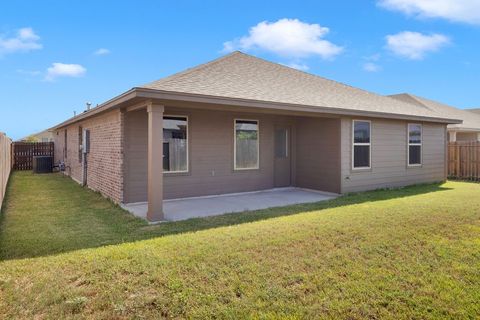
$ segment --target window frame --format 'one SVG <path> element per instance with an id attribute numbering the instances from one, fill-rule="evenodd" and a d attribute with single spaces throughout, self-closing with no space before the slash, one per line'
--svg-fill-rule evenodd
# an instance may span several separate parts
<path id="1" fill-rule="evenodd" d="M 78 126 L 78 162 L 81 163 L 83 162 L 83 147 L 84 149 L 83 142 L 83 134 L 84 134 L 82 126 Z"/>
<path id="2" fill-rule="evenodd" d="M 407 123 L 407 167 L 419 167 L 423 166 L 423 124 L 419 123 Z M 419 125 L 420 127 L 420 143 L 410 143 L 410 126 L 412 125 Z M 416 164 L 410 164 L 410 146 L 420 146 L 420 163 Z"/>
<path id="3" fill-rule="evenodd" d="M 259 170 L 260 166 L 260 120 L 256 119 L 236 118 L 234 118 L 233 125 L 233 138 L 234 142 L 233 155 L 233 163 L 234 171 L 242 171 L 255 170 Z M 236 148 L 237 143 L 236 142 L 236 125 L 237 121 L 245 121 L 256 122 L 257 124 L 257 163 L 256 167 L 248 168 L 237 168 L 236 157 L 237 153 Z"/>
<path id="4" fill-rule="evenodd" d="M 187 141 L 186 151 L 187 153 L 186 158 L 187 168 L 186 170 L 170 171 L 165 171 L 163 168 L 163 159 L 162 161 L 162 169 L 163 173 L 167 175 L 184 174 L 188 174 L 190 171 L 190 163 L 189 159 L 190 147 L 190 139 L 189 116 L 187 115 L 167 114 L 164 114 L 162 118 L 162 123 L 165 119 L 165 117 L 184 118 L 186 119 L 187 126 L 186 131 L 187 135 L 186 139 Z M 163 129 L 165 128 L 162 128 L 162 159 L 164 158 L 163 149 L 163 143 L 165 143 L 165 139 L 163 137 Z"/>
<path id="5" fill-rule="evenodd" d="M 64 160 L 67 160 L 68 158 L 68 132 L 67 127 L 64 131 Z"/>
<path id="6" fill-rule="evenodd" d="M 352 170 L 356 171 L 367 170 L 371 170 L 372 166 L 372 122 L 371 120 L 353 119 L 352 122 L 352 128 L 351 139 L 352 145 L 351 158 L 351 162 Z M 355 123 L 357 122 L 365 122 L 369 123 L 370 135 L 369 139 L 369 143 L 355 143 Z M 369 148 L 369 164 L 368 166 L 360 167 L 355 167 L 355 146 L 368 146 Z"/>

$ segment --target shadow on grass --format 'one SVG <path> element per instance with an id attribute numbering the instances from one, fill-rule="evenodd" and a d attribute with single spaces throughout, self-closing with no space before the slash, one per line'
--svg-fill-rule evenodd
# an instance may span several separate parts
<path id="1" fill-rule="evenodd" d="M 167 222 L 160 224 L 147 226 L 141 229 L 150 236 L 162 236 L 187 232 L 191 232 L 214 228 L 241 224 L 270 219 L 278 217 L 310 212 L 369 202 L 373 202 L 412 196 L 434 192 L 451 190 L 451 188 L 442 187 L 440 182 L 433 184 L 419 185 L 395 189 L 386 189 L 357 193 L 347 194 L 334 199 L 311 203 L 300 204 L 236 213 L 231 213 L 218 216 L 199 218 L 194 218 L 182 221 L 171 222 Z"/>
<path id="2" fill-rule="evenodd" d="M 466 183 L 477 184 L 477 185 L 480 184 L 480 179 L 476 178 L 462 178 L 451 176 L 449 176 L 448 179 L 450 181 L 462 182 Z"/>
<path id="3" fill-rule="evenodd" d="M 4 260 L 45 256 L 82 249 L 91 248 L 149 239 L 165 236 L 198 231 L 259 221 L 284 216 L 364 203 L 395 199 L 429 193 L 450 190 L 439 183 L 413 186 L 389 190 L 379 190 L 345 195 L 335 199 L 314 203 L 302 204 L 201 218 L 197 218 L 181 221 L 149 225 L 144 221 L 131 215 L 119 207 L 92 191 L 81 187 L 70 179 L 56 174 L 39 176 L 23 173 L 14 173 L 11 178 L 6 196 L 6 202 L 0 217 L 0 260 Z M 20 206 L 25 206 L 24 198 L 37 191 L 41 195 L 40 190 L 36 190 L 37 183 L 39 188 L 51 188 L 51 192 L 56 192 L 56 202 L 38 207 L 34 202 L 22 209 L 28 219 L 15 217 Z M 59 197 L 69 197 L 61 210 L 55 207 Z M 28 187 L 22 188 L 22 184 L 28 183 Z M 48 225 L 48 232 L 42 229 Z M 46 200 L 39 197 L 38 202 Z M 25 224 L 29 224 L 29 228 L 25 228 Z"/>

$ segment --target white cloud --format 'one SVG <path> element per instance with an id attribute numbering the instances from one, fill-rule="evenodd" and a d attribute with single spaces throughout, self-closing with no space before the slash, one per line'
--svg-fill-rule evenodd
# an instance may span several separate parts
<path id="1" fill-rule="evenodd" d="M 111 53 L 112 52 L 108 49 L 104 48 L 101 48 L 97 50 L 94 53 L 94 55 L 107 55 Z"/>
<path id="2" fill-rule="evenodd" d="M 37 35 L 35 33 L 32 28 L 23 28 L 18 30 L 18 36 L 20 39 L 27 40 L 36 41 L 40 39 L 41 38 Z"/>
<path id="3" fill-rule="evenodd" d="M 292 63 L 284 64 L 284 65 L 298 70 L 305 71 L 309 69 L 309 66 L 305 64 L 301 63 L 297 63 L 293 62 Z"/>
<path id="4" fill-rule="evenodd" d="M 364 62 L 362 66 L 363 70 L 369 72 L 378 72 L 382 70 L 382 68 L 378 63 L 381 59 L 381 55 L 380 53 L 376 53 L 371 55 L 363 57 Z"/>
<path id="5" fill-rule="evenodd" d="M 53 63 L 52 66 L 47 69 L 47 73 L 44 80 L 52 81 L 59 77 L 78 77 L 82 76 L 86 73 L 86 69 L 82 66 L 78 64 Z"/>
<path id="6" fill-rule="evenodd" d="M 379 5 L 390 10 L 400 11 L 406 14 L 423 18 L 443 18 L 451 21 L 468 23 L 473 24 L 480 24 L 480 1 L 476 0 L 379 0 Z"/>
<path id="7" fill-rule="evenodd" d="M 381 67 L 379 65 L 372 62 L 367 62 L 363 64 L 363 69 L 368 72 L 377 72 L 381 70 Z"/>
<path id="8" fill-rule="evenodd" d="M 424 58 L 427 53 L 438 51 L 441 48 L 450 43 L 450 39 L 444 35 L 438 34 L 434 34 L 428 35 L 416 32 L 405 31 L 394 35 L 387 35 L 386 38 L 387 43 L 386 48 L 395 54 L 399 56 L 413 60 L 420 60 Z"/>
<path id="9" fill-rule="evenodd" d="M 228 52 L 239 49 L 247 51 L 254 49 L 258 49 L 274 53 L 285 57 L 298 59 L 313 56 L 319 56 L 324 59 L 330 59 L 336 56 L 342 52 L 343 48 L 323 39 L 329 33 L 329 29 L 318 24 L 309 24 L 296 19 L 281 19 L 275 22 L 262 21 L 249 29 L 249 34 L 238 39 L 224 43 L 224 51 Z"/>
<path id="10" fill-rule="evenodd" d="M 6 54 L 18 52 L 28 52 L 34 50 L 42 49 L 43 45 L 39 43 L 40 37 L 36 34 L 32 28 L 22 28 L 17 31 L 15 37 L 6 38 L 0 35 L 0 54 Z"/>

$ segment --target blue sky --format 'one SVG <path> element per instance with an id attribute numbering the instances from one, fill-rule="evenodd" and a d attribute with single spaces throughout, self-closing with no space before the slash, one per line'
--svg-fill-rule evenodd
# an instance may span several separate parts
<path id="1" fill-rule="evenodd" d="M 381 94 L 408 92 L 444 102 L 461 108 L 480 107 L 480 0 L 398 0 L 358 1 L 243 1 L 85 1 L 10 1 L 2 3 L 0 14 L 0 129 L 15 139 L 51 126 L 83 110 L 86 102 L 101 103 L 131 88 L 216 58 L 235 49 Z"/>

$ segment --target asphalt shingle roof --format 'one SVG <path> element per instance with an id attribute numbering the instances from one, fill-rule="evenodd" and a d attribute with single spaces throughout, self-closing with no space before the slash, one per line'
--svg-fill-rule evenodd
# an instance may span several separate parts
<path id="1" fill-rule="evenodd" d="M 413 103 L 407 102 L 373 93 L 291 68 L 248 55 L 237 51 L 210 62 L 139 87 L 144 88 L 173 92 L 203 95 L 217 97 L 232 98 L 325 108 L 332 108 L 332 114 L 337 109 L 371 112 L 409 116 L 448 119 L 457 119 Z"/>
<path id="2" fill-rule="evenodd" d="M 466 109 L 467 111 L 475 113 L 480 114 L 480 108 L 472 108 L 470 109 Z"/>
<path id="3" fill-rule="evenodd" d="M 445 117 L 463 120 L 463 124 L 449 124 L 447 128 L 452 129 L 476 130 L 480 131 L 480 114 L 475 113 L 470 111 L 460 109 L 435 101 L 431 100 L 411 94 L 404 93 L 402 94 L 390 95 L 390 97 L 397 99 L 404 102 L 416 104 L 420 106 L 428 109 L 440 114 Z"/>

